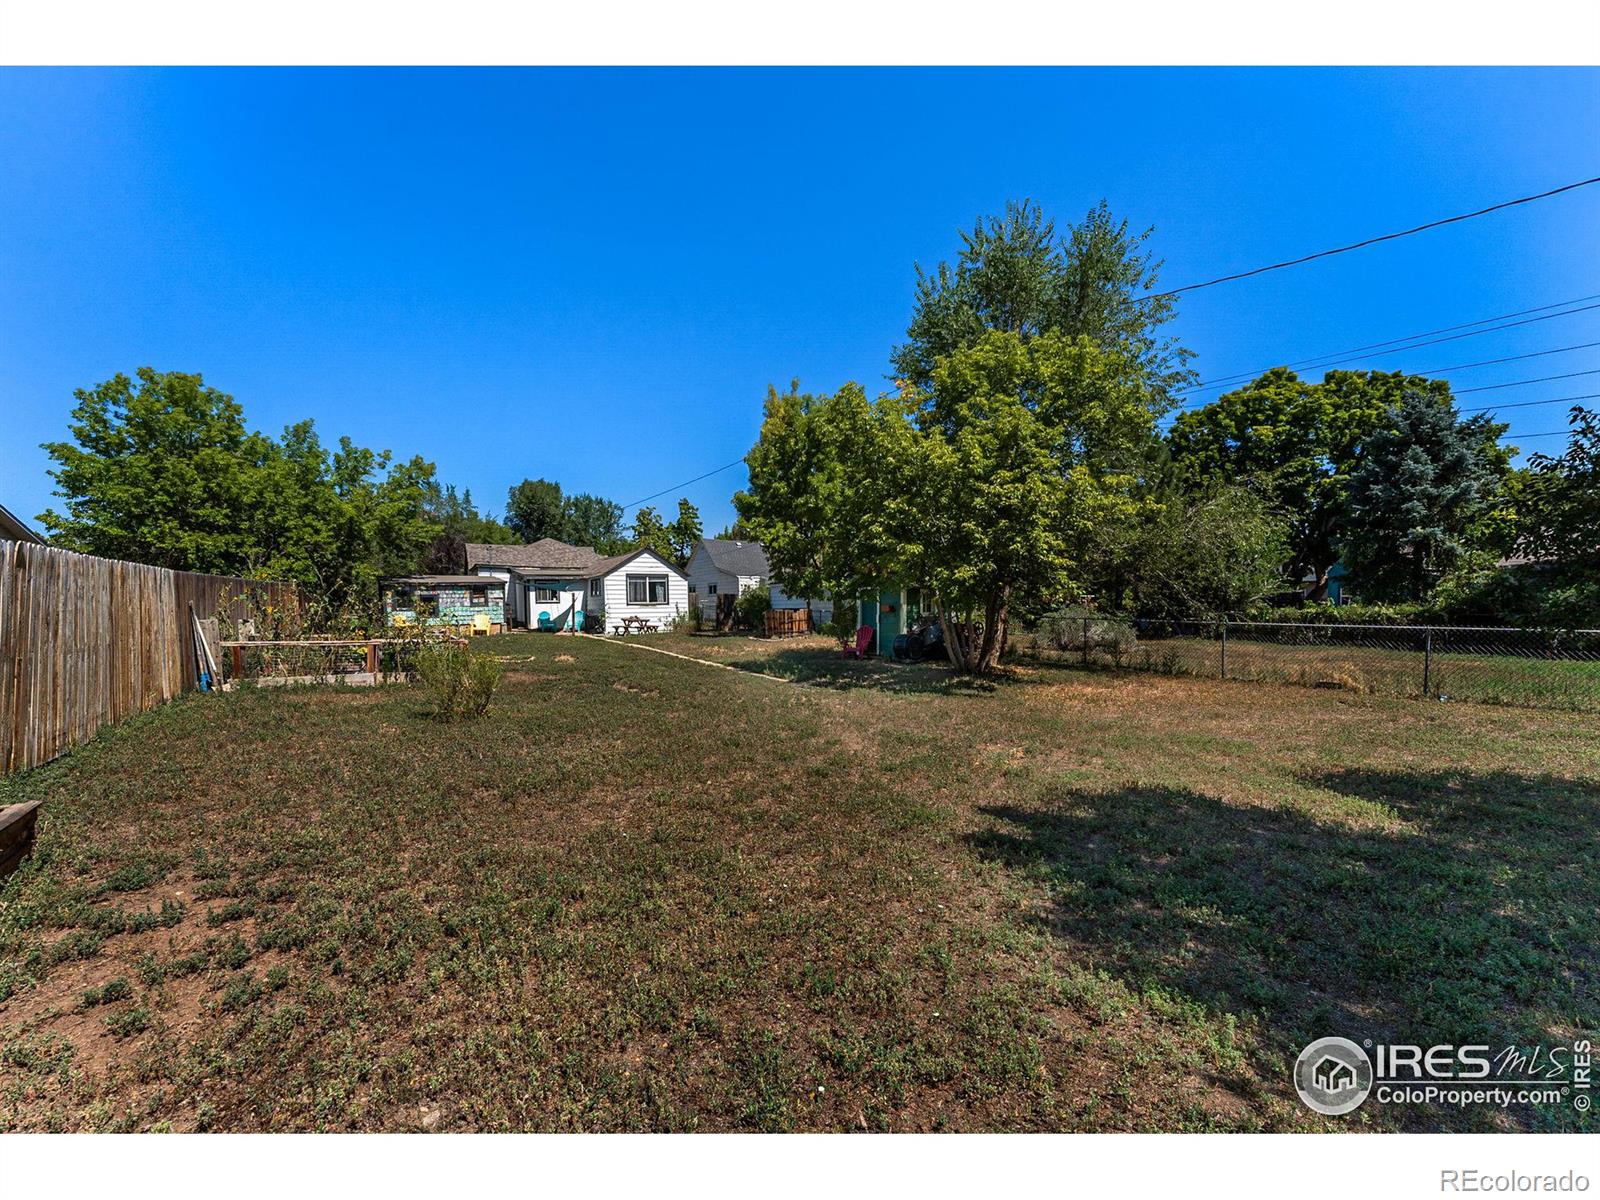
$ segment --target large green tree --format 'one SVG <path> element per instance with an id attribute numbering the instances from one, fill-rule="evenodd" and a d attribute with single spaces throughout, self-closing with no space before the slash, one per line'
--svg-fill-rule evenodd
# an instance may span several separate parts
<path id="1" fill-rule="evenodd" d="M 1462 420 L 1449 399 L 1422 389 L 1408 390 L 1385 424 L 1366 440 L 1361 461 L 1350 477 L 1342 543 L 1344 560 L 1363 596 L 1376 600 L 1427 600 L 1437 582 L 1470 548 L 1469 535 L 1494 500 L 1499 486 L 1509 472 L 1508 452 L 1497 443 L 1507 427 L 1482 414 Z"/>
<path id="2" fill-rule="evenodd" d="M 491 514 L 480 514 L 472 500 L 470 489 L 458 494 L 454 485 L 441 486 L 435 480 L 426 491 L 425 516 L 440 529 L 423 554 L 419 568 L 424 573 L 449 574 L 466 570 L 466 543 L 493 544 L 510 544 L 517 540 L 513 532 Z"/>
<path id="3" fill-rule="evenodd" d="M 1600 413 L 1576 407 L 1569 412 L 1570 442 L 1562 455 L 1531 454 L 1517 495 L 1519 552 L 1531 559 L 1574 572 L 1600 583 Z"/>
<path id="4" fill-rule="evenodd" d="M 43 446 L 57 465 L 51 472 L 64 512 L 52 508 L 38 517 L 58 546 L 87 553 L 185 570 L 231 573 L 247 567 L 260 548 L 255 544 L 253 508 L 261 493 L 260 474 L 275 454 L 271 440 L 246 429 L 242 408 L 231 396 L 205 384 L 199 374 L 162 373 L 145 366 L 132 379 L 120 373 L 94 388 L 76 390 L 68 440 Z"/>
<path id="5" fill-rule="evenodd" d="M 993 333 L 938 360 L 929 387 L 908 398 L 917 426 L 908 480 L 896 487 L 890 511 L 903 548 L 902 577 L 928 585 L 942 621 L 953 663 L 981 674 L 994 670 L 1005 647 L 1014 606 L 1058 601 L 1083 586 L 1073 552 L 1100 522 L 1115 518 L 1128 502 L 1154 431 L 1155 409 L 1138 355 L 1100 348 L 1089 337 L 1047 333 L 1026 340 L 1016 333 Z M 883 451 L 879 456 L 892 465 L 897 456 Z"/>
<path id="6" fill-rule="evenodd" d="M 1317 590 L 1325 588 L 1329 570 L 1337 563 L 1348 485 L 1366 440 L 1387 422 L 1390 411 L 1409 389 L 1445 399 L 1450 394 L 1446 382 L 1395 373 L 1332 371 L 1319 384 L 1304 380 L 1287 368 L 1276 368 L 1210 403 L 1178 414 L 1167 435 L 1173 465 L 1184 488 L 1195 493 L 1230 482 L 1248 486 L 1289 521 L 1289 570 L 1295 581 L 1310 576 Z"/>
<path id="7" fill-rule="evenodd" d="M 188 570 L 288 579 L 301 583 L 318 606 L 337 611 L 372 601 L 378 577 L 414 571 L 441 528 L 427 508 L 437 488 L 432 465 L 417 457 L 394 465 L 389 454 L 360 447 L 346 438 L 330 453 L 309 420 L 289 426 L 278 441 L 246 429 L 241 406 L 231 397 L 205 385 L 200 376 L 143 369 L 132 380 L 122 375 L 78 394 L 71 427 L 73 441 L 47 444 L 65 514 L 51 510 L 41 518 L 61 545 L 84 552 Z"/>
<path id="8" fill-rule="evenodd" d="M 631 543 L 636 548 L 647 549 L 666 562 L 673 562 L 675 555 L 671 529 L 653 506 L 643 506 L 636 512 L 631 531 Z"/>
<path id="9" fill-rule="evenodd" d="M 593 547 L 600 555 L 611 555 L 622 552 L 626 544 L 623 527 L 623 509 L 619 504 L 588 492 L 567 496 L 563 504 L 563 533 L 560 538 L 574 545 Z"/>
<path id="10" fill-rule="evenodd" d="M 505 521 L 512 531 L 527 544 L 545 538 L 565 539 L 568 532 L 567 510 L 561 487 L 558 483 L 541 478 L 523 480 L 508 491 Z"/>
<path id="11" fill-rule="evenodd" d="M 894 349 L 891 362 L 898 378 L 921 389 L 930 386 L 937 361 L 993 332 L 1013 333 L 1024 340 L 1048 332 L 1087 337 L 1095 346 L 1136 364 L 1152 403 L 1159 404 L 1193 378 L 1186 365 L 1189 353 L 1161 330 L 1176 315 L 1173 298 L 1158 292 L 1159 266 L 1146 246 L 1153 231 L 1133 232 L 1126 220 L 1117 220 L 1103 201 L 1061 237 L 1036 203 L 1009 202 L 1003 214 L 980 219 L 962 236 L 963 246 L 954 263 L 942 262 L 931 273 L 917 267 L 916 300 L 906 343 Z"/>
<path id="12" fill-rule="evenodd" d="M 892 464 L 883 457 L 883 448 L 904 442 L 911 429 L 905 414 L 879 412 L 858 384 L 847 384 L 833 395 L 802 393 L 796 380 L 786 393 L 769 386 L 760 437 L 746 458 L 750 487 L 734 495 L 738 535 L 762 543 L 771 571 L 789 594 L 809 599 L 832 597 L 840 602 L 888 578 L 898 546 L 887 526 L 887 506 L 894 489 Z"/>

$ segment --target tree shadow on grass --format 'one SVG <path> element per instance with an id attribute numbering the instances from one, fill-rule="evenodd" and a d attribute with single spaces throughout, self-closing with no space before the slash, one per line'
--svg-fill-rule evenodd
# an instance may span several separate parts
<path id="1" fill-rule="evenodd" d="M 1594 850 L 1600 823 L 1600 789 L 1592 784 L 1505 773 L 1355 771 L 1322 775 L 1305 782 L 1342 796 L 1350 824 L 1333 811 L 1324 820 L 1297 809 L 1236 806 L 1191 790 L 1136 787 L 1107 793 L 1061 790 L 1034 807 L 986 807 L 999 826 L 968 836 L 978 852 L 1043 885 L 1048 898 L 1037 919 L 1099 967 L 1141 992 L 1178 994 L 1213 1011 L 1256 1014 L 1287 1048 L 1330 1034 L 1416 1042 L 1551 1041 L 1550 1026 L 1595 1020 L 1599 877 Z M 1389 808 L 1403 823 L 1380 828 L 1384 813 L 1351 800 Z"/>
<path id="2" fill-rule="evenodd" d="M 771 653 L 727 657 L 718 661 L 743 670 L 777 676 L 802 684 L 839 690 L 870 690 L 902 694 L 959 695 L 988 694 L 1004 684 L 1002 679 L 982 679 L 956 672 L 945 663 L 900 663 L 876 657 L 863 660 L 849 659 L 839 652 L 802 648 Z"/>

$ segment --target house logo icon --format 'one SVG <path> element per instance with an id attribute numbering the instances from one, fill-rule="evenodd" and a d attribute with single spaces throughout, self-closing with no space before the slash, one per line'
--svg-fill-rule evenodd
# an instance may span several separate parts
<path id="1" fill-rule="evenodd" d="M 1373 1071 L 1369 1057 L 1359 1045 L 1345 1038 L 1330 1037 L 1317 1040 L 1306 1047 L 1296 1061 L 1293 1074 L 1296 1090 L 1308 1107 L 1321 1114 L 1335 1116 L 1351 1112 L 1365 1100 L 1372 1087 Z"/>

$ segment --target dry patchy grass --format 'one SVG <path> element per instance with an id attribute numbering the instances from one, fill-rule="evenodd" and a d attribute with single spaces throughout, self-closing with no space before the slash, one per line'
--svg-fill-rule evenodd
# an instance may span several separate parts
<path id="1" fill-rule="evenodd" d="M 1422 1041 L 1549 1040 L 1595 1024 L 1600 732 L 1578 715 L 1435 705 L 1213 681 L 1030 669 L 980 688 L 938 670 L 844 661 L 824 643 L 661 637 L 647 643 L 809 683 L 789 688 L 598 640 L 526 636 L 495 639 L 518 664 L 486 719 L 449 727 L 430 720 L 415 690 L 281 690 L 188 700 L 126 723 L 56 764 L 0 784 L 0 799 L 44 799 L 39 853 L 0 892 L 0 1129 L 1089 1129 L 1496 1128 L 1489 1114 L 1375 1110 L 1324 1123 L 1294 1101 L 1287 1071 L 1300 1044 L 1328 1033 Z"/>

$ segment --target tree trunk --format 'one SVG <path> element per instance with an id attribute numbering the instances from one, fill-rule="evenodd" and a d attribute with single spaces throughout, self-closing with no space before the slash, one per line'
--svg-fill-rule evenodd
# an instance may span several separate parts
<path id="1" fill-rule="evenodd" d="M 1005 644 L 1009 610 L 1010 585 L 1004 585 L 997 594 L 992 595 L 986 607 L 986 617 L 982 651 L 977 664 L 977 673 L 986 675 L 994 672 Z"/>

